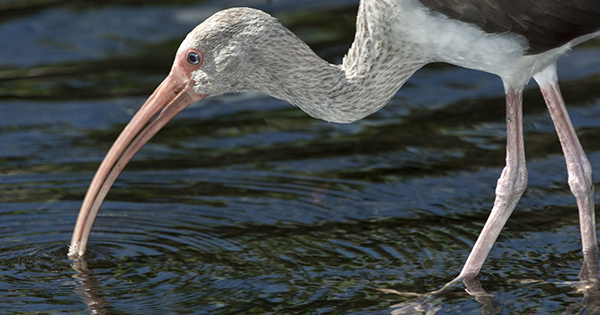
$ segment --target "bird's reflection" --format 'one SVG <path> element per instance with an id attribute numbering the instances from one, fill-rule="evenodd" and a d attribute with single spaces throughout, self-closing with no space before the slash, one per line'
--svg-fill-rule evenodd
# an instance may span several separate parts
<path id="1" fill-rule="evenodd" d="M 97 280 L 93 274 L 88 268 L 86 260 L 82 257 L 75 259 L 71 265 L 76 272 L 73 276 L 79 282 L 76 287 L 76 291 L 82 298 L 91 314 L 100 314 L 98 315 L 108 314 L 107 309 L 110 303 L 104 298 L 101 295 Z"/>
<path id="2" fill-rule="evenodd" d="M 582 314 L 584 309 L 587 314 L 600 314 L 600 292 L 598 289 L 598 278 L 599 270 L 598 263 L 599 259 L 597 250 L 590 253 L 584 253 L 584 261 L 579 276 L 579 282 L 576 288 L 583 294 L 583 298 L 580 302 L 571 304 L 563 314 Z"/>
<path id="3" fill-rule="evenodd" d="M 442 309 L 440 305 L 444 298 L 451 296 L 470 294 L 481 306 L 481 314 L 486 315 L 493 315 L 502 313 L 502 306 L 501 301 L 495 301 L 492 294 L 486 292 L 477 278 L 470 278 L 462 281 L 465 287 L 466 293 L 456 292 L 461 282 L 453 280 L 440 289 L 435 291 L 423 294 L 419 294 L 408 292 L 400 292 L 393 290 L 385 289 L 379 290 L 386 293 L 391 293 L 407 297 L 415 297 L 407 301 L 392 306 L 393 310 L 391 315 L 420 314 L 433 315 Z M 598 288 L 599 279 L 598 252 L 593 252 L 589 253 L 584 253 L 584 259 L 580 273 L 578 277 L 580 281 L 573 283 L 568 283 L 584 296 L 580 301 L 572 303 L 567 307 L 563 313 L 565 315 L 584 314 L 600 314 L 600 292 Z"/>
<path id="4" fill-rule="evenodd" d="M 408 292 L 403 292 L 387 289 L 381 289 L 382 292 L 395 294 L 405 297 L 410 297 L 410 300 L 392 306 L 392 315 L 415 314 L 422 314 L 433 315 L 440 311 L 442 302 L 446 297 L 466 295 L 472 296 L 481 306 L 481 314 L 488 315 L 500 314 L 502 310 L 502 302 L 495 300 L 493 295 L 486 292 L 477 278 L 471 278 L 462 281 L 465 293 L 460 289 L 461 281 L 451 281 L 439 290 L 423 294 Z M 598 253 L 584 254 L 584 261 L 579 276 L 579 281 L 574 283 L 566 283 L 572 286 L 583 295 L 582 299 L 569 305 L 562 314 L 566 315 L 584 314 L 600 314 L 600 292 L 598 288 L 599 263 Z M 72 277 L 78 280 L 76 291 L 82 298 L 91 314 L 107 314 L 110 303 L 102 296 L 97 280 L 92 271 L 88 268 L 87 261 L 82 257 L 74 260 L 71 265 L 76 272 Z"/>

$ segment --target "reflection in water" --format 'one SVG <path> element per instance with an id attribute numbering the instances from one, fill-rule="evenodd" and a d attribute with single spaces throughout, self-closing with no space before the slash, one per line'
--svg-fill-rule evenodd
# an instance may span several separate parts
<path id="1" fill-rule="evenodd" d="M 72 277 L 79 280 L 76 286 L 76 292 L 80 295 L 91 314 L 101 314 L 99 315 L 107 314 L 107 307 L 109 306 L 109 302 L 104 299 L 98 283 L 92 271 L 88 269 L 87 261 L 83 258 L 81 258 L 73 261 L 71 265 L 76 272 Z"/>
<path id="2" fill-rule="evenodd" d="M 583 294 L 584 298 L 580 301 L 574 302 L 567 306 L 563 314 L 567 315 L 576 314 L 600 314 L 600 291 L 598 288 L 599 281 L 598 276 L 598 256 L 596 251 L 591 255 L 584 253 L 584 259 L 579 276 L 579 283 L 567 284 L 577 290 L 576 292 Z M 449 296 L 456 296 L 456 282 L 450 282 L 440 289 L 435 291 L 423 294 L 418 294 L 407 292 L 400 292 L 393 290 L 380 290 L 383 292 L 412 297 L 416 295 L 417 297 L 401 303 L 392 306 L 393 310 L 391 315 L 416 314 L 422 314 L 433 315 L 441 310 L 441 304 L 443 299 Z M 493 315 L 503 313 L 502 301 L 496 301 L 493 295 L 485 291 L 477 278 L 462 280 L 465 287 L 465 291 L 481 304 L 481 314 L 486 315 Z M 530 285 L 532 281 L 525 281 L 523 285 Z"/>
<path id="3" fill-rule="evenodd" d="M 590 314 L 600 314 L 600 292 L 598 288 L 599 281 L 598 276 L 599 272 L 598 261 L 598 253 L 584 253 L 584 261 L 578 277 L 580 281 L 578 285 L 578 291 L 583 294 L 584 297 L 581 302 L 574 303 L 565 310 L 564 314 L 580 314 L 586 312 Z"/>

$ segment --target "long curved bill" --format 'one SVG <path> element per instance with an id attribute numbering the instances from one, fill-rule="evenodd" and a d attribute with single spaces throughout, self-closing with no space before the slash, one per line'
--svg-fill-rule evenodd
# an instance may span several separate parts
<path id="1" fill-rule="evenodd" d="M 166 79 L 162 82 L 132 119 L 121 133 L 105 157 L 94 177 L 88 190 L 79 213 L 69 249 L 69 257 L 74 258 L 80 257 L 85 253 L 89 236 L 96 216 L 103 201 L 114 182 L 125 166 L 140 148 L 154 136 L 162 127 L 182 110 L 191 104 L 208 96 L 196 93 L 193 89 L 193 82 L 181 67 L 174 66 Z"/>

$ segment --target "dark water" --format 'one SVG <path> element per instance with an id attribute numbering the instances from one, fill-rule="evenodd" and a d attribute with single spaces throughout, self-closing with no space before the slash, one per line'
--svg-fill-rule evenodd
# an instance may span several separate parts
<path id="1" fill-rule="evenodd" d="M 343 125 L 314 120 L 289 104 L 259 94 L 228 95 L 209 99 L 184 111 L 139 152 L 114 185 L 94 226 L 86 262 L 74 262 L 66 258 L 67 247 L 82 198 L 96 169 L 115 137 L 168 71 L 178 44 L 187 32 L 216 10 L 238 5 L 254 6 L 275 15 L 327 60 L 338 63 L 353 39 L 357 1 L 83 1 L 21 0 L 0 2 L 0 299 L 0 313 L 197 314 L 392 314 L 395 305 L 413 299 L 378 289 L 423 293 L 438 289 L 457 275 L 492 206 L 495 183 L 503 165 L 505 139 L 503 90 L 498 77 L 444 65 L 431 65 L 418 72 L 383 110 L 358 123 Z M 553 314 L 592 313 L 583 306 L 587 301 L 575 285 L 581 264 L 577 208 L 568 188 L 563 156 L 540 93 L 533 84 L 525 93 L 525 134 L 531 183 L 480 274 L 495 309 L 503 314 Z M 563 93 L 596 175 L 600 171 L 600 41 L 580 46 L 559 62 Z M 440 314 L 480 314 L 486 307 L 458 286 L 452 295 L 429 302 L 427 310 Z"/>

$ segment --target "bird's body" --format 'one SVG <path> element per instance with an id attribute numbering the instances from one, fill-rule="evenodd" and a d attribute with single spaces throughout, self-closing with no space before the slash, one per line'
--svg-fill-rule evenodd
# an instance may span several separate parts
<path id="1" fill-rule="evenodd" d="M 359 10 L 355 40 L 341 66 L 332 66 L 318 56 L 303 42 L 269 15 L 261 11 L 240 8 L 218 12 L 204 23 L 208 27 L 223 26 L 222 32 L 233 34 L 221 56 L 215 56 L 215 66 L 219 72 L 244 82 L 227 80 L 228 84 L 210 86 L 201 90 L 210 96 L 230 92 L 258 91 L 287 101 L 298 106 L 311 116 L 331 122 L 348 123 L 361 119 L 383 107 L 387 102 L 417 70 L 428 63 L 443 62 L 495 74 L 501 77 L 504 83 L 516 89 L 521 88 L 531 79 L 532 75 L 555 63 L 556 59 L 571 49 L 575 44 L 598 35 L 599 26 L 591 33 L 584 34 L 578 33 L 572 34 L 571 41 L 534 55 L 529 52 L 529 39 L 522 34 L 509 32 L 509 27 L 492 29 L 502 32 L 488 33 L 477 25 L 450 18 L 423 5 L 427 0 L 382 0 L 378 1 L 363 1 Z M 250 70 L 236 68 L 244 65 L 234 65 L 232 70 L 224 71 L 218 69 L 231 68 L 229 56 L 235 56 L 239 51 L 265 66 Z M 242 47 L 244 40 L 235 38 L 245 36 L 248 29 L 262 33 L 261 40 L 252 41 L 252 47 Z M 206 33 L 202 24 L 187 37 L 182 46 L 193 45 Z M 595 4 L 596 16 L 600 21 L 600 6 Z M 545 14 L 538 12 L 527 19 L 534 19 Z M 235 71 L 244 72 L 243 76 L 236 75 Z M 201 40 L 206 46 L 211 40 Z"/>
<path id="2" fill-rule="evenodd" d="M 527 184 L 527 176 L 522 134 L 522 90 L 532 77 L 538 82 L 556 126 L 566 159 L 570 186 L 577 199 L 580 215 L 584 253 L 597 253 L 591 168 L 571 124 L 558 88 L 556 73 L 556 60 L 575 45 L 600 34 L 600 3 L 595 0 L 547 1 L 513 0 L 500 1 L 482 0 L 362 0 L 359 8 L 355 40 L 341 65 L 332 65 L 320 58 L 304 43 L 272 17 L 262 11 L 246 8 L 236 8 L 218 12 L 194 29 L 181 44 L 170 74 L 124 130 L 98 170 L 84 201 L 74 233 L 70 251 L 71 256 L 83 256 L 95 216 L 111 185 L 127 162 L 165 123 L 190 104 L 205 97 L 231 92 L 257 91 L 285 100 L 299 107 L 313 117 L 333 122 L 348 123 L 362 118 L 382 108 L 411 76 L 424 65 L 434 62 L 443 62 L 496 74 L 503 80 L 507 98 L 507 164 L 498 182 L 495 202 L 489 219 L 458 279 L 464 279 L 477 274 L 502 228 L 515 207 Z"/>
<path id="3" fill-rule="evenodd" d="M 594 33 L 598 31 L 599 6 L 597 2 L 585 0 L 574 0 L 570 1 L 550 0 L 545 1 L 533 0 L 515 0 L 493 1 L 469 0 L 452 1 L 444 0 L 419 0 L 419 2 L 432 12 L 436 12 L 444 15 L 451 19 L 467 23 L 473 25 L 489 34 L 510 34 L 522 36 L 527 42 L 526 55 L 536 55 L 565 45 L 582 36 L 582 39 L 569 45 L 572 46 Z"/>

